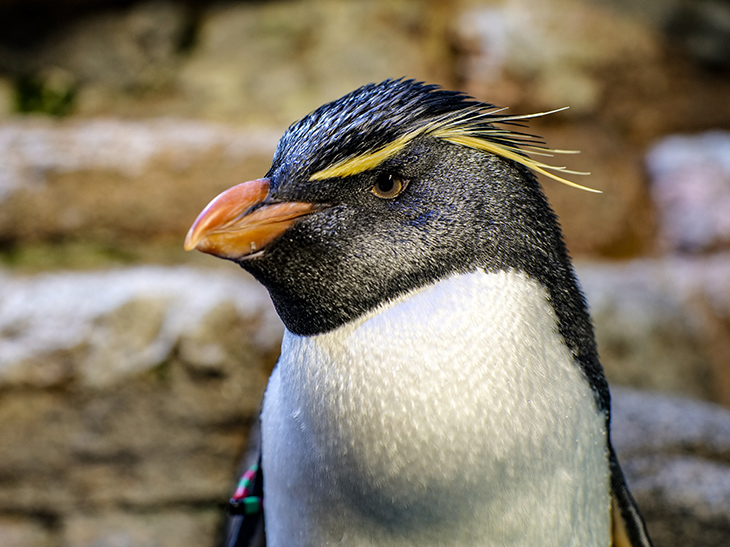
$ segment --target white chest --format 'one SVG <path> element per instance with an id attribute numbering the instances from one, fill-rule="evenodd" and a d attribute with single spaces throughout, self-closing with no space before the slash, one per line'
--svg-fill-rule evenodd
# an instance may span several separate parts
<path id="1" fill-rule="evenodd" d="M 474 273 L 443 281 L 387 306 L 371 316 L 327 334 L 308 338 L 285 334 L 280 361 L 267 389 L 263 414 L 263 447 L 267 536 L 271 546 L 324 545 L 453 545 L 588 546 L 609 544 L 609 495 L 604 416 L 597 412 L 592 392 L 557 333 L 556 318 L 543 288 L 520 273 Z"/>

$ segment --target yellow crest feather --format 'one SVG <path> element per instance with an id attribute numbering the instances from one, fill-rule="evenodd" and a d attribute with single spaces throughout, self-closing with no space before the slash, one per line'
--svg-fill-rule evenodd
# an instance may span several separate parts
<path id="1" fill-rule="evenodd" d="M 552 149 L 545 147 L 539 139 L 532 135 L 512 131 L 506 128 L 493 127 L 493 124 L 512 123 L 554 113 L 565 109 L 524 115 L 508 116 L 496 115 L 505 108 L 485 109 L 479 105 L 454 114 L 450 113 L 424 126 L 406 133 L 380 149 L 341 160 L 328 167 L 313 174 L 309 180 L 323 180 L 329 178 L 352 176 L 373 169 L 405 148 L 409 142 L 420 136 L 431 136 L 458 145 L 485 151 L 523 165 L 532 170 L 574 188 L 597 193 L 601 191 L 572 182 L 550 171 L 557 171 L 561 174 L 588 175 L 589 173 L 573 171 L 561 166 L 554 166 L 532 159 L 531 155 L 551 157 L 555 154 L 574 154 L 578 151 Z"/>
<path id="2" fill-rule="evenodd" d="M 352 158 L 347 158 L 313 174 L 309 180 L 323 180 L 329 178 L 351 176 L 367 171 L 376 167 L 403 149 L 412 140 L 424 132 L 422 128 L 399 137 L 387 145 L 375 151 L 359 155 Z"/>

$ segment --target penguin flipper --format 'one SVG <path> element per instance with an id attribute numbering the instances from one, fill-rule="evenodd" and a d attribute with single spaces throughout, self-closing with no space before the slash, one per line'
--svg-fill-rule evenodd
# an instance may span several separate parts
<path id="1" fill-rule="evenodd" d="M 263 523 L 263 517 L 253 520 L 250 516 L 236 515 L 229 518 L 228 535 L 222 547 L 265 547 L 266 541 Z"/>
<path id="2" fill-rule="evenodd" d="M 612 547 L 653 547 L 646 529 L 646 525 L 628 488 L 621 468 L 613 448 L 610 445 L 611 499 L 611 517 Z"/>
<path id="3" fill-rule="evenodd" d="M 260 420 L 256 420 L 251 432 L 251 444 L 242 465 L 241 479 L 235 493 L 229 503 L 228 510 L 229 516 L 226 523 L 225 535 L 220 547 L 265 547 L 266 543 L 263 508 L 263 470 L 261 460 Z"/>

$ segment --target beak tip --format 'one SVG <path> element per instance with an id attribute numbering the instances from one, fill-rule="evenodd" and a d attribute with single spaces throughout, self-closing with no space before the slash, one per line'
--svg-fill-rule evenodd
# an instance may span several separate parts
<path id="1" fill-rule="evenodd" d="M 197 250 L 214 254 L 215 243 L 210 240 L 208 236 L 215 230 L 220 228 L 247 210 L 251 205 L 259 203 L 268 195 L 270 180 L 263 178 L 239 184 L 223 192 L 214 198 L 201 212 L 191 226 L 185 238 L 183 246 L 185 251 Z"/>
<path id="2" fill-rule="evenodd" d="M 200 240 L 199 234 L 195 234 L 195 223 L 190 229 L 187 234 L 185 238 L 183 246 L 184 250 L 188 252 L 194 250 L 198 247 Z"/>

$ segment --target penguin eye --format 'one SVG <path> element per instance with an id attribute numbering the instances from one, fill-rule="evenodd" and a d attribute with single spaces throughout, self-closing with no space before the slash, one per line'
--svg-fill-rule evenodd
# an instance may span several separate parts
<path id="1" fill-rule="evenodd" d="M 391 173 L 383 173 L 378 176 L 375 184 L 372 189 L 373 193 L 378 197 L 384 199 L 390 199 L 395 197 L 401 193 L 407 187 L 407 181 Z"/>

